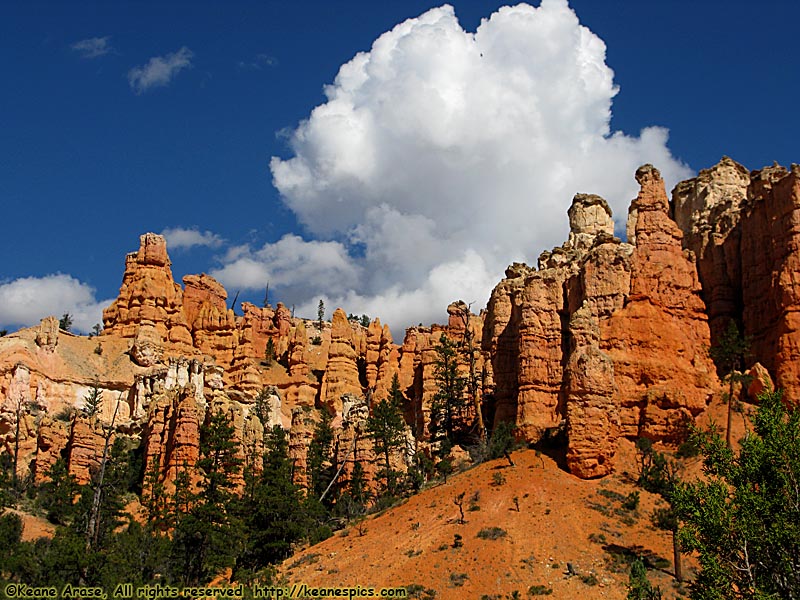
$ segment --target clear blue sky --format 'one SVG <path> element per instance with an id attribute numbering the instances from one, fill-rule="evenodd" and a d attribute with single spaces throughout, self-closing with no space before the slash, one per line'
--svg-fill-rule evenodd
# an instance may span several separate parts
<path id="1" fill-rule="evenodd" d="M 324 100 L 323 86 L 332 83 L 340 67 L 397 24 L 439 5 L 415 0 L 370 2 L 254 1 L 210 2 L 41 2 L 26 0 L 0 3 L 0 68 L 4 77 L 0 97 L 0 197 L 4 224 L 0 247 L 0 284 L 8 286 L 16 280 L 63 273 L 94 289 L 97 301 L 117 295 L 126 253 L 136 249 L 140 233 L 178 227 L 213 232 L 219 244 L 171 251 L 175 275 L 218 269 L 232 257 L 230 249 L 247 244 L 254 250 L 293 232 L 305 240 L 346 240 L 341 231 L 323 235 L 289 209 L 272 183 L 270 157 L 290 158 L 294 155 L 286 136 Z M 613 99 L 611 130 L 637 136 L 642 128 L 654 125 L 669 129 L 668 150 L 694 171 L 711 166 L 725 153 L 753 170 L 775 162 L 799 161 L 800 122 L 797 118 L 800 2 L 573 0 L 570 4 L 581 22 L 606 43 L 606 62 L 620 91 Z M 452 4 L 462 27 L 471 33 L 503 3 L 455 0 Z M 175 67 L 166 80 L 146 79 L 147 67 L 156 56 Z M 284 299 L 300 304 L 315 293 L 287 283 Z M 14 315 L 0 307 L 0 327 L 17 327 Z M 261 301 L 262 291 L 244 290 L 241 297 Z M 347 250 L 357 258 L 363 247 L 357 239 Z M 538 243 L 531 239 L 529 262 L 534 264 Z M 365 295 L 380 293 L 375 281 Z"/>

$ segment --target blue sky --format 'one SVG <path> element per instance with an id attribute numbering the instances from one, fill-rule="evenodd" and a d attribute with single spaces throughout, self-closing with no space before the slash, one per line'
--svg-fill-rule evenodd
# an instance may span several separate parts
<path id="1" fill-rule="evenodd" d="M 540 8 L 502 13 L 476 39 L 471 35 L 504 4 L 499 2 L 453 2 L 455 17 L 431 2 L 6 2 L 0 5 L 0 66 L 5 77 L 0 102 L 0 193 L 5 225 L 0 244 L 0 327 L 16 328 L 51 313 L 74 312 L 84 330 L 99 319 L 99 307 L 118 293 L 126 253 L 137 248 L 140 233 L 168 231 L 175 276 L 210 271 L 242 298 L 260 302 L 262 280 L 271 281 L 272 296 L 312 315 L 319 296 L 350 311 L 380 316 L 397 330 L 418 321 L 443 320 L 447 301 L 461 298 L 482 307 L 505 265 L 516 259 L 534 264 L 540 250 L 564 240 L 568 204 L 576 191 L 604 193 L 621 219 L 635 189 L 631 164 L 654 161 L 669 182 L 712 165 L 725 153 L 752 169 L 797 160 L 798 37 L 799 8 L 796 2 L 678 1 L 635 2 L 575 0 L 568 5 L 552 0 Z M 337 80 L 337 72 L 360 52 L 367 53 L 368 71 L 355 64 Z M 373 50 L 373 42 L 399 24 L 424 14 L 428 16 L 389 36 Z"/>

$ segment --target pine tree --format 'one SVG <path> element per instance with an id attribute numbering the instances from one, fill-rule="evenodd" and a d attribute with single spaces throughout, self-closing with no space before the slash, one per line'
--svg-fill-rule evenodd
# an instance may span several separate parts
<path id="1" fill-rule="evenodd" d="M 456 442 L 457 426 L 457 419 L 462 416 L 468 402 L 464 396 L 466 384 L 464 377 L 459 374 L 456 347 L 455 343 L 442 334 L 439 341 L 435 346 L 437 356 L 434 366 L 434 379 L 438 387 L 431 406 L 430 425 L 433 441 L 438 442 L 447 440 L 451 447 Z"/>
<path id="2" fill-rule="evenodd" d="M 102 406 L 102 391 L 95 383 L 89 390 L 84 399 L 84 404 L 82 410 L 85 415 L 90 418 L 97 416 Z"/>
<path id="3" fill-rule="evenodd" d="M 48 471 L 48 481 L 42 484 L 39 490 L 38 498 L 40 506 L 47 512 L 47 518 L 50 522 L 61 525 L 67 525 L 71 523 L 75 513 L 74 500 L 80 489 L 75 479 L 68 471 L 66 459 L 59 457 Z"/>
<path id="4" fill-rule="evenodd" d="M 372 412 L 367 421 L 367 429 L 374 442 L 375 451 L 383 462 L 382 468 L 379 472 L 379 476 L 384 478 L 386 491 L 391 497 L 396 494 L 399 473 L 391 468 L 391 455 L 405 446 L 405 422 L 401 413 L 402 397 L 398 375 L 395 374 L 392 381 L 389 397 L 378 402 L 372 407 Z"/>
<path id="5" fill-rule="evenodd" d="M 271 366 L 274 362 L 276 358 L 276 354 L 275 345 L 273 340 L 270 336 L 267 341 L 265 349 L 265 362 L 266 366 Z"/>
<path id="6" fill-rule="evenodd" d="M 65 332 L 69 332 L 73 324 L 73 320 L 72 316 L 68 313 L 64 313 L 59 321 L 59 328 Z"/>
<path id="7" fill-rule="evenodd" d="M 325 309 L 325 305 L 322 299 L 319 300 L 318 308 L 317 317 L 318 315 L 317 327 L 320 332 L 322 331 L 324 323 Z"/>
<path id="8" fill-rule="evenodd" d="M 245 549 L 237 563 L 237 569 L 246 569 L 255 571 L 286 558 L 291 554 L 292 546 L 302 538 L 307 526 L 306 517 L 302 508 L 302 497 L 300 489 L 292 481 L 293 464 L 289 456 L 289 447 L 286 433 L 280 426 L 276 426 L 266 435 L 262 472 L 252 491 L 252 504 L 246 507 L 245 521 L 246 533 Z"/>
<path id="9" fill-rule="evenodd" d="M 309 494 L 316 498 L 320 498 L 334 476 L 336 468 L 333 455 L 333 446 L 334 434 L 331 424 L 331 415 L 326 411 L 322 409 L 320 420 L 315 427 L 307 456 L 307 471 L 309 479 Z M 332 497 L 327 496 L 326 506 L 332 506 Z"/>
<path id="10" fill-rule="evenodd" d="M 238 445 L 234 438 L 235 430 L 224 413 L 216 412 L 208 416 L 200 432 L 200 459 L 197 464 L 201 477 L 198 487 L 198 493 L 191 498 L 192 505 L 188 513 L 180 517 L 174 536 L 174 553 L 178 559 L 177 566 L 185 584 L 195 585 L 206 581 L 222 569 L 233 565 L 240 550 L 241 540 L 241 523 L 232 510 L 235 498 L 235 483 L 232 476 L 239 472 L 242 462 L 238 455 Z"/>
<path id="11" fill-rule="evenodd" d="M 732 448 L 731 435 L 733 409 L 735 400 L 733 395 L 735 383 L 745 381 L 747 377 L 740 373 L 744 366 L 744 361 L 749 352 L 750 342 L 749 338 L 742 336 L 734 320 L 731 318 L 725 331 L 720 338 L 719 343 L 710 349 L 710 355 L 727 378 L 729 383 L 726 432 L 726 443 L 728 448 Z"/>
<path id="12" fill-rule="evenodd" d="M 629 578 L 627 600 L 661 600 L 662 596 L 661 591 L 659 587 L 653 588 L 647 577 L 647 570 L 641 559 L 637 559 L 632 563 Z"/>
<path id="13" fill-rule="evenodd" d="M 678 535 L 679 525 L 678 516 L 673 503 L 673 495 L 679 482 L 678 473 L 678 464 L 668 459 L 668 457 L 654 449 L 650 440 L 646 438 L 642 438 L 636 443 L 640 464 L 639 484 L 646 490 L 660 495 L 667 503 L 667 507 L 656 509 L 651 516 L 652 523 L 659 529 L 671 532 L 673 544 L 673 559 L 676 579 L 679 583 L 683 580 L 681 554 L 681 548 Z"/>

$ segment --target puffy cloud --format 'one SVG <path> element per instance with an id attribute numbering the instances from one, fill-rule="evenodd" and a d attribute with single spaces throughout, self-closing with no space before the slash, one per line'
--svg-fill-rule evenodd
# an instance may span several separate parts
<path id="1" fill-rule="evenodd" d="M 332 295 L 341 295 L 354 288 L 358 279 L 358 267 L 354 265 L 344 245 L 335 241 L 306 241 L 295 235 L 287 234 L 275 243 L 269 243 L 255 251 L 246 246 L 236 247 L 229 250 L 221 268 L 210 273 L 230 290 L 248 290 L 263 289 L 268 283 L 274 288 L 279 286 L 285 299 L 291 301 L 297 298 L 305 299 L 311 293 L 325 293 Z"/>
<path id="2" fill-rule="evenodd" d="M 59 317 L 68 312 L 73 318 L 73 326 L 76 331 L 89 332 L 96 323 L 102 323 L 102 309 L 111 304 L 112 299 L 97 302 L 95 298 L 95 290 L 90 286 L 69 275 L 59 273 L 40 277 L 24 277 L 0 284 L 0 325 L 10 328 L 22 326 L 31 326 L 39 322 L 44 317 L 53 315 Z"/>
<path id="3" fill-rule="evenodd" d="M 169 250 L 182 249 L 190 249 L 198 246 L 205 247 L 216 248 L 222 245 L 224 241 L 220 236 L 210 231 L 200 231 L 196 228 L 188 228 L 177 227 L 173 228 L 166 228 L 161 233 L 166 239 Z"/>
<path id="4" fill-rule="evenodd" d="M 652 161 L 670 185 L 692 173 L 669 153 L 666 129 L 650 126 L 635 136 L 610 130 L 612 99 L 617 93 L 612 71 L 605 63 L 605 43 L 580 23 L 565 0 L 543 0 L 539 9 L 525 4 L 498 9 L 472 33 L 462 30 L 451 6 L 443 6 L 401 23 L 341 67 L 333 83 L 325 87 L 326 102 L 316 107 L 288 137 L 293 157 L 271 159 L 272 181 L 311 237 L 336 244 L 337 269 L 360 274 L 349 289 L 341 290 L 348 278 L 327 289 L 328 281 L 285 272 L 299 294 L 297 306 L 311 305 L 322 294 L 351 312 L 379 315 L 395 327 L 443 319 L 446 303 L 459 297 L 481 308 L 507 264 L 518 259 L 533 263 L 541 250 L 564 242 L 568 229 L 566 211 L 575 192 L 603 194 L 621 221 L 638 190 L 633 175 L 639 165 Z M 253 255 L 225 267 L 253 273 L 268 261 Z"/>
<path id="5" fill-rule="evenodd" d="M 184 46 L 177 51 L 163 56 L 152 57 L 145 65 L 132 68 L 128 73 L 129 84 L 136 94 L 141 94 L 153 88 L 165 86 L 183 69 L 191 67 L 192 51 Z"/>
<path id="6" fill-rule="evenodd" d="M 88 59 L 96 58 L 110 53 L 113 49 L 109 42 L 110 36 L 98 37 L 81 40 L 70 45 L 71 50 L 79 53 L 81 58 Z"/>

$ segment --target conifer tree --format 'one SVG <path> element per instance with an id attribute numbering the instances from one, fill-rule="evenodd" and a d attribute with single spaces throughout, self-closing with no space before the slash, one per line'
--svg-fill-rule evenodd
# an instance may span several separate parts
<path id="1" fill-rule="evenodd" d="M 726 429 L 726 443 L 728 448 L 732 448 L 731 434 L 733 409 L 735 401 L 733 395 L 736 382 L 744 382 L 747 378 L 739 372 L 744 368 L 744 360 L 749 352 L 750 342 L 749 338 L 742 336 L 734 320 L 731 318 L 717 345 L 711 347 L 710 352 L 712 358 L 726 376 L 729 382 Z"/>
<path id="2" fill-rule="evenodd" d="M 276 426 L 266 435 L 262 472 L 252 491 L 252 505 L 248 506 L 245 514 L 246 540 L 244 550 L 237 564 L 237 569 L 247 569 L 255 571 L 288 557 L 291 553 L 293 544 L 300 540 L 306 530 L 306 518 L 302 508 L 302 499 L 301 490 L 292 481 L 293 463 L 289 456 L 289 447 L 286 433 L 280 426 Z"/>
<path id="3" fill-rule="evenodd" d="M 309 448 L 307 459 L 307 468 L 309 480 L 309 494 L 316 498 L 320 498 L 330 483 L 335 473 L 336 465 L 334 464 L 333 449 L 334 434 L 331 425 L 331 416 L 326 410 L 322 410 L 320 419 L 315 428 Z M 328 495 L 326 505 L 330 507 L 332 498 Z"/>
<path id="4" fill-rule="evenodd" d="M 222 569 L 233 565 L 240 549 L 242 532 L 240 520 L 233 510 L 235 484 L 233 477 L 240 469 L 242 461 L 238 455 L 238 445 L 234 437 L 234 429 L 225 414 L 220 411 L 208 415 L 200 433 L 200 459 L 197 464 L 201 478 L 198 491 L 191 499 L 192 505 L 188 513 L 179 518 L 174 537 L 174 550 L 179 560 L 178 565 L 184 583 L 194 585 L 207 580 Z"/>
<path id="5" fill-rule="evenodd" d="M 92 418 L 98 415 L 102 405 L 102 389 L 101 391 L 96 383 L 95 383 L 84 397 L 84 404 L 82 410 L 87 417 Z"/>
<path id="6" fill-rule="evenodd" d="M 391 455 L 405 446 L 405 422 L 401 414 L 402 396 L 398 376 L 395 372 L 388 398 L 383 399 L 375 404 L 372 408 L 372 412 L 367 421 L 367 428 L 374 442 L 375 451 L 379 456 L 383 463 L 378 475 L 384 478 L 386 491 L 391 497 L 396 494 L 399 473 L 391 468 Z"/>
<path id="7" fill-rule="evenodd" d="M 462 416 L 467 403 L 464 393 L 466 385 L 464 377 L 459 373 L 457 357 L 456 344 L 442 334 L 439 341 L 435 346 L 437 357 L 434 364 L 434 379 L 437 385 L 437 389 L 431 406 L 430 425 L 433 441 L 440 442 L 447 439 L 451 447 L 456 442 L 457 424 L 457 418 Z"/>

